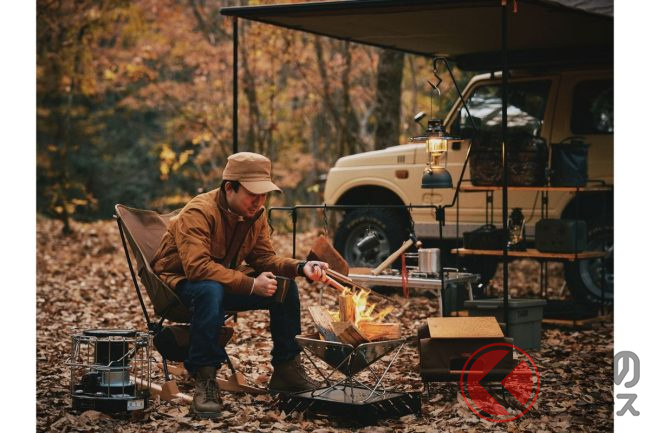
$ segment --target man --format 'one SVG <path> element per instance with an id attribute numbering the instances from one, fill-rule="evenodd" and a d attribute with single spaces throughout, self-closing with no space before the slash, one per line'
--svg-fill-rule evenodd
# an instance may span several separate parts
<path id="1" fill-rule="evenodd" d="M 219 331 L 224 322 L 224 312 L 266 309 L 270 310 L 270 327 L 273 341 L 272 362 L 274 369 L 269 385 L 271 391 L 292 392 L 312 389 L 317 385 L 306 374 L 300 362 L 299 354 L 301 350 L 293 338 L 300 333 L 300 306 L 297 285 L 292 281 L 284 302 L 276 302 L 273 297 L 277 287 L 275 275 L 287 277 L 304 276 L 313 281 L 326 279 L 327 263 L 314 261 L 304 262 L 294 259 L 278 257 L 271 246 L 269 228 L 263 205 L 269 192 L 281 190 L 271 180 L 271 161 L 267 158 L 256 153 L 240 152 L 229 157 L 220 188 L 194 197 L 171 221 L 152 263 L 153 269 L 167 285 L 173 288 L 191 314 L 189 355 L 184 365 L 195 379 L 195 392 L 192 407 L 194 413 L 202 417 L 215 417 L 221 412 L 221 400 L 215 379 L 217 371 L 226 358 L 225 350 L 217 343 Z M 235 269 L 244 261 L 256 271 L 257 276 L 253 278 Z"/>

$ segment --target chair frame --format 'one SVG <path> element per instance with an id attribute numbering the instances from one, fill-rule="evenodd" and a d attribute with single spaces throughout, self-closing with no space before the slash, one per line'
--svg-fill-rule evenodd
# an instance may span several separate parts
<path id="1" fill-rule="evenodd" d="M 128 247 L 122 219 L 118 210 L 118 206 L 124 206 L 117 203 L 114 216 L 118 226 L 123 247 L 129 268 L 130 273 L 147 326 L 148 331 L 155 336 L 163 329 L 163 322 L 167 319 L 166 314 L 173 308 L 183 304 L 175 295 L 160 315 L 160 320 L 153 322 L 148 312 L 142 295 L 142 291 L 139 284 Z M 232 372 L 232 377 L 238 377 L 241 375 L 234 366 L 227 352 L 226 353 L 226 362 L 230 371 Z M 171 379 L 166 358 L 161 353 L 164 376 L 166 381 L 170 381 Z M 237 320 L 237 312 L 226 312 L 225 320 L 232 319 L 235 323 Z M 240 383 L 238 391 L 242 391 L 255 392 L 245 388 L 245 385 Z M 134 239 L 133 241 L 134 245 L 139 248 Z M 142 251 L 141 254 L 144 258 Z"/>

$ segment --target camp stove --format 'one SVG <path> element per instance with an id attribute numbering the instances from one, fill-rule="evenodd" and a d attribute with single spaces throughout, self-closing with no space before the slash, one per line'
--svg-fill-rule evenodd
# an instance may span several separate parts
<path id="1" fill-rule="evenodd" d="M 70 386 L 73 410 L 96 410 L 114 415 L 127 414 L 134 416 L 142 413 L 149 403 L 149 389 L 151 382 L 151 347 L 149 334 L 127 329 L 91 329 L 73 335 L 71 356 L 66 363 L 70 368 Z"/>
<path id="2" fill-rule="evenodd" d="M 319 372 L 327 386 L 310 391 L 281 395 L 280 400 L 281 409 L 288 413 L 295 411 L 342 416 L 365 423 L 372 422 L 378 418 L 397 417 L 414 413 L 419 414 L 421 410 L 420 392 L 398 392 L 386 389 L 382 384 L 382 380 L 396 359 L 405 343 L 405 338 L 400 339 L 365 343 L 354 347 L 350 344 L 328 341 L 298 335 L 295 340 L 304 350 L 307 358 Z M 391 352 L 395 352 L 383 371 L 376 371 L 371 365 Z M 375 382 L 369 385 L 354 377 L 367 369 Z M 328 372 L 323 372 L 313 360 L 312 355 L 323 361 L 332 369 Z M 337 381 L 332 379 L 335 372 L 343 373 L 344 378 Z"/>

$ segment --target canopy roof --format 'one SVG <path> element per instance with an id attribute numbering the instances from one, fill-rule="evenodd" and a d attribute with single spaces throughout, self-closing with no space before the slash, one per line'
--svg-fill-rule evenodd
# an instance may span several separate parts
<path id="1" fill-rule="evenodd" d="M 501 64 L 501 8 L 499 0 L 346 0 L 322 2 L 221 8 L 222 15 L 233 16 L 364 44 L 429 56 L 444 56 L 457 61 L 459 67 L 472 70 L 499 69 Z M 508 21 L 509 35 L 508 46 L 510 67 L 550 66 L 589 63 L 613 64 L 613 0 L 518 0 L 516 14 L 511 1 L 508 7 L 510 16 Z"/>

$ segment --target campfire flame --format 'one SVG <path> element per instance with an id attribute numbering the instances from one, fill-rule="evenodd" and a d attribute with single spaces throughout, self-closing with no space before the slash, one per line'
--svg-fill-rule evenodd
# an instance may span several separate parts
<path id="1" fill-rule="evenodd" d="M 364 289 L 354 292 L 347 288 L 342 294 L 343 295 L 352 294 L 352 298 L 355 308 L 355 320 L 354 324 L 357 325 L 362 321 L 375 322 L 381 322 L 386 316 L 392 312 L 394 308 L 392 306 L 388 306 L 375 313 L 374 311 L 377 306 L 377 303 L 368 303 L 368 297 L 371 292 L 370 290 L 364 290 Z M 330 312 L 334 320 L 340 320 L 338 312 Z"/>

